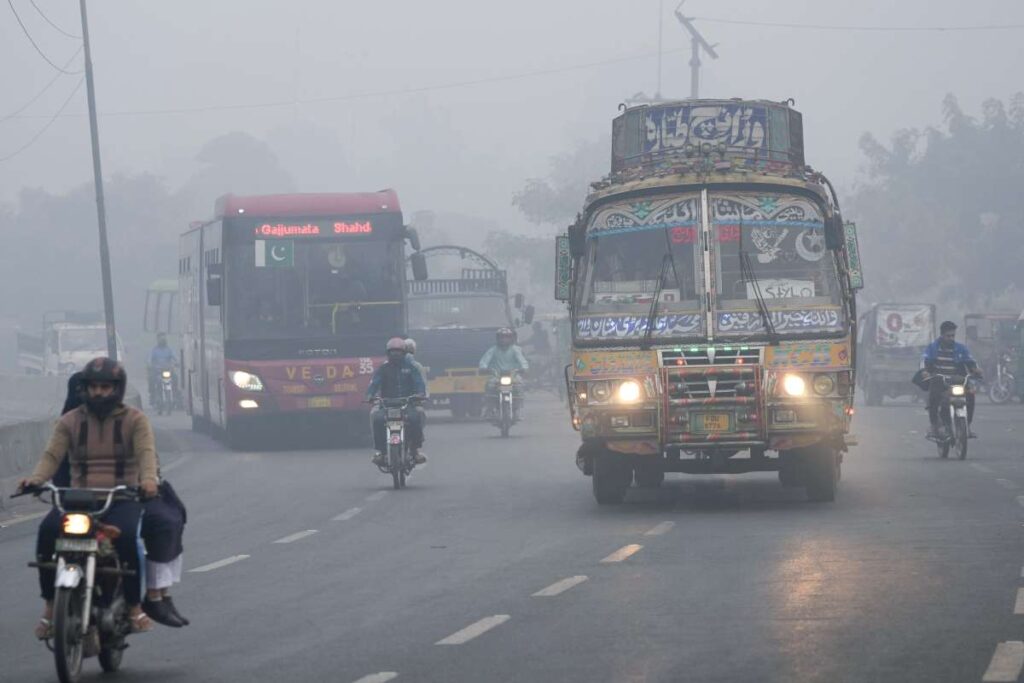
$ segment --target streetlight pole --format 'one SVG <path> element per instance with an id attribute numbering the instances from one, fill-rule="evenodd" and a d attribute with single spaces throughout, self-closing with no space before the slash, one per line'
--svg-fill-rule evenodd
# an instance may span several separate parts
<path id="1" fill-rule="evenodd" d="M 117 361 L 117 349 L 110 262 L 107 235 L 102 171 L 99 144 L 94 84 L 87 19 L 86 0 L 80 0 L 80 6 L 89 116 L 95 190 L 98 222 L 100 257 L 108 356 Z"/>

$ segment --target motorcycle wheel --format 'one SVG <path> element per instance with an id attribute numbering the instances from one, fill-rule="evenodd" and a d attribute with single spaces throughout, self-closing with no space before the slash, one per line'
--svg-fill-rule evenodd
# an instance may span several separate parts
<path id="1" fill-rule="evenodd" d="M 1003 404 L 1009 401 L 1012 397 L 1012 389 L 1008 381 L 1004 379 L 998 379 L 989 385 L 988 394 L 990 401 L 995 404 Z"/>
<path id="2" fill-rule="evenodd" d="M 957 417 L 955 425 L 955 443 L 957 450 L 958 459 L 965 460 L 967 455 L 969 434 L 967 420 L 965 417 Z"/>
<path id="3" fill-rule="evenodd" d="M 76 683 L 80 678 L 83 655 L 82 612 L 83 600 L 80 589 L 58 588 L 54 605 L 54 642 L 53 649 L 58 677 L 62 683 Z"/>
<path id="4" fill-rule="evenodd" d="M 946 439 L 940 440 L 936 442 L 939 457 L 943 459 L 948 458 L 949 453 L 951 446 L 951 441 L 947 438 Z"/>
<path id="5" fill-rule="evenodd" d="M 511 425 L 511 419 L 510 408 L 507 404 L 503 403 L 501 407 L 500 424 L 499 423 L 500 433 L 502 438 L 508 438 Z"/>
<path id="6" fill-rule="evenodd" d="M 116 642 L 112 642 L 101 650 L 98 656 L 100 665 L 103 671 L 110 673 L 115 672 L 119 670 L 122 662 L 124 648 L 123 639 L 118 638 Z"/>
<path id="7" fill-rule="evenodd" d="M 389 458 L 389 466 L 393 479 L 393 489 L 399 489 L 402 487 L 402 481 L 404 469 L 404 465 L 402 462 L 402 445 L 390 445 Z"/>

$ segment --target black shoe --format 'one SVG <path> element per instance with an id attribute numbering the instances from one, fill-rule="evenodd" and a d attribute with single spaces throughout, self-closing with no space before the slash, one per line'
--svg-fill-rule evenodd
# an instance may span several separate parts
<path id="1" fill-rule="evenodd" d="M 143 611 L 155 622 L 173 628 L 181 628 L 184 624 L 174 613 L 165 600 L 151 601 L 147 599 L 142 603 Z"/>
<path id="2" fill-rule="evenodd" d="M 181 614 L 174 603 L 171 596 L 168 595 L 163 597 L 162 601 L 168 606 L 173 614 L 182 624 L 186 626 L 190 624 L 190 621 Z"/>
<path id="3" fill-rule="evenodd" d="M 968 438 L 971 439 L 976 439 L 979 437 L 978 436 L 973 430 L 969 428 L 968 431 Z"/>

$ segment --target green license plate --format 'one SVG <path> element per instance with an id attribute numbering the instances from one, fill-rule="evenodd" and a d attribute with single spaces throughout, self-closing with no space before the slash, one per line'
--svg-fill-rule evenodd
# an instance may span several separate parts
<path id="1" fill-rule="evenodd" d="M 708 432 L 725 432 L 730 431 L 730 413 L 706 413 L 701 416 L 701 423 L 702 427 L 701 431 Z"/>
<path id="2" fill-rule="evenodd" d="M 331 408 L 331 397 L 312 397 L 308 399 L 307 404 L 309 408 Z"/>

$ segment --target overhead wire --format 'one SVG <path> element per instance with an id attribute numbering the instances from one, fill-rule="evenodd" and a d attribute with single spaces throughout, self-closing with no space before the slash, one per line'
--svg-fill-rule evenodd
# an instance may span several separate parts
<path id="1" fill-rule="evenodd" d="M 711 23 L 759 27 L 816 30 L 845 31 L 890 32 L 960 32 L 983 31 L 1016 30 L 1024 29 L 1024 24 L 998 24 L 951 26 L 905 26 L 810 24 L 745 20 L 698 16 L 690 18 L 694 21 L 700 21 Z"/>
<path id="2" fill-rule="evenodd" d="M 0 158 L 0 163 L 8 161 L 12 159 L 33 145 L 53 124 L 60 116 L 63 111 L 71 101 L 79 90 L 85 80 L 84 76 L 79 79 L 75 87 L 69 95 L 53 115 L 49 119 L 26 143 L 9 154 Z"/>
<path id="3" fill-rule="evenodd" d="M 17 22 L 25 36 L 42 59 L 59 72 L 70 75 L 78 74 L 83 72 L 83 70 L 73 71 L 68 71 L 64 69 L 51 60 L 43 51 L 32 37 L 17 11 L 12 0 L 8 0 L 8 4 L 15 17 Z"/>
<path id="4" fill-rule="evenodd" d="M 39 100 L 40 97 L 47 92 L 51 86 L 65 74 L 58 72 L 51 79 L 41 90 L 23 105 L 9 114 L 0 117 L 0 123 L 16 118 L 22 112 Z M 82 50 L 84 46 L 80 46 L 64 65 L 65 70 Z"/>
<path id="5" fill-rule="evenodd" d="M 80 40 L 82 37 L 68 32 L 64 30 L 52 21 L 41 9 L 37 4 L 35 0 L 29 0 L 30 3 L 39 15 L 54 29 L 66 37 Z"/>

